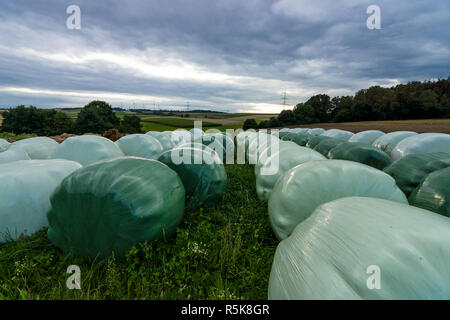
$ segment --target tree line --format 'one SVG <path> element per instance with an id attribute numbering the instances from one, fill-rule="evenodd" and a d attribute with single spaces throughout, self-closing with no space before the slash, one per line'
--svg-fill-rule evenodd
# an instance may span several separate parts
<path id="1" fill-rule="evenodd" d="M 389 88 L 374 86 L 359 91 L 353 96 L 339 96 L 332 98 L 325 94 L 315 95 L 305 102 L 297 104 L 292 110 L 283 110 L 277 117 L 273 117 L 258 124 L 251 118 L 244 123 L 244 129 L 255 128 L 266 128 L 293 125 L 334 122 L 378 121 L 389 120 L 405 120 L 450 118 L 450 76 L 449 78 L 423 82 L 415 81 Z"/>
<path id="2" fill-rule="evenodd" d="M 50 136 L 59 135 L 63 133 L 72 133 L 77 134 L 92 133 L 101 134 L 110 129 L 117 129 L 122 133 L 141 133 L 142 129 L 141 118 L 135 115 L 124 115 L 122 119 L 118 117 L 109 104 L 103 101 L 93 101 L 82 108 L 75 121 L 66 113 L 51 109 L 39 109 L 33 106 L 27 107 L 22 105 L 8 110 L 2 113 L 3 122 L 0 128 L 0 132 L 11 132 L 15 134 L 27 133 L 32 134 L 34 133 L 40 136 Z"/>

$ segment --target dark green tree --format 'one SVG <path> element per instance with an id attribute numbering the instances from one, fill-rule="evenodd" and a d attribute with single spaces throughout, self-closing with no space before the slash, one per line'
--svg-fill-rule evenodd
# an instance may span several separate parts
<path id="1" fill-rule="evenodd" d="M 141 118 L 139 116 L 133 115 L 125 115 L 121 121 L 121 124 L 119 130 L 122 133 L 127 133 L 131 134 L 140 133 L 142 132 Z"/>
<path id="2" fill-rule="evenodd" d="M 79 114 L 76 122 L 74 127 L 74 131 L 79 134 L 88 133 L 102 133 L 110 129 L 115 128 L 119 128 L 120 124 L 120 120 L 113 111 L 111 106 L 107 103 L 102 101 L 92 101 L 81 110 Z"/>
<path id="3" fill-rule="evenodd" d="M 243 126 L 243 130 L 254 129 L 258 128 L 258 124 L 256 123 L 255 119 L 247 119 L 246 121 L 245 119 Z"/>

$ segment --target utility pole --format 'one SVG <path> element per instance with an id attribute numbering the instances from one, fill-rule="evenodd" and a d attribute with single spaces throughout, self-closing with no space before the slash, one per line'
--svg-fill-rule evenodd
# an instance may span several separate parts
<path id="1" fill-rule="evenodd" d="M 282 97 L 284 107 L 288 106 L 287 105 L 287 101 L 288 99 L 286 93 L 286 89 L 284 92 L 283 99 Z"/>

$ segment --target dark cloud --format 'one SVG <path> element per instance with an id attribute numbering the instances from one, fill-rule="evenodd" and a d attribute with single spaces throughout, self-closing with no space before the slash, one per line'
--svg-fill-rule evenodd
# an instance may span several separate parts
<path id="1" fill-rule="evenodd" d="M 377 1 L 382 13 L 382 30 L 369 30 L 366 26 L 367 8 L 373 1 L 333 0 L 312 1 L 304 0 L 172 0 L 92 1 L 30 0 L 26 1 L 5 1 L 0 3 L 0 106 L 32 104 L 44 107 L 53 106 L 80 106 L 94 98 L 102 97 L 116 105 L 150 106 L 156 103 L 164 106 L 183 105 L 190 100 L 191 105 L 226 110 L 255 110 L 261 112 L 280 111 L 281 93 L 286 89 L 292 104 L 301 101 L 313 94 L 324 92 L 334 95 L 348 94 L 371 85 L 393 85 L 399 82 L 449 77 L 450 38 L 448 28 L 450 5 L 447 0 L 423 1 Z M 80 5 L 82 12 L 82 30 L 68 30 L 65 25 L 67 17 L 66 8 L 72 4 Z"/>

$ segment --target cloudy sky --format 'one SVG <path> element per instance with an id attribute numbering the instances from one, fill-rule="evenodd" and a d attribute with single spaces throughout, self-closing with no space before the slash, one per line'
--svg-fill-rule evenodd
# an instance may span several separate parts
<path id="1" fill-rule="evenodd" d="M 286 90 L 291 107 L 315 94 L 326 93 L 332 96 L 353 94 L 358 90 L 374 85 L 390 86 L 412 80 L 447 78 L 450 74 L 450 1 L 446 0 L 316 0 L 96 0 L 21 0 L 2 0 L 0 4 L 0 107 L 8 107 L 22 104 L 43 107 L 79 107 L 95 99 L 105 100 L 116 106 L 135 108 L 181 108 L 187 106 L 233 112 L 278 112 L 283 109 L 282 94 Z M 66 9 L 71 4 L 81 8 L 81 29 L 68 30 Z M 367 7 L 377 4 L 381 10 L 381 30 L 367 29 Z"/>

